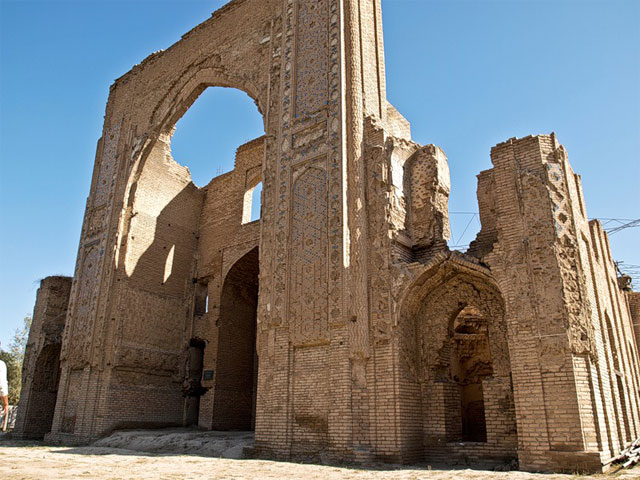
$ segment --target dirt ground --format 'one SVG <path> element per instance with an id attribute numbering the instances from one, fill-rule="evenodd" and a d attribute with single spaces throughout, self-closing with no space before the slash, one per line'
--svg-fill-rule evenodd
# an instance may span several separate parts
<path id="1" fill-rule="evenodd" d="M 640 479 L 640 467 L 613 475 L 580 476 L 532 474 L 521 472 L 496 472 L 473 470 L 455 470 L 431 469 L 425 466 L 407 467 L 387 467 L 383 469 L 348 468 L 269 461 L 214 458 L 190 455 L 141 453 L 118 448 L 92 447 L 73 448 L 45 446 L 34 443 L 0 440 L 0 479 L 98 479 L 102 480 L 113 479 L 274 479 L 334 480 L 341 479 L 374 480 L 474 480 L 485 479 L 508 480 L 558 480 L 563 479 L 612 478 L 620 480 Z"/>

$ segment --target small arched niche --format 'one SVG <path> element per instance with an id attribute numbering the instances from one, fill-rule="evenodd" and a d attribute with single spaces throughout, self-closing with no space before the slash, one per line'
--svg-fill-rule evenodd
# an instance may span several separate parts
<path id="1" fill-rule="evenodd" d="M 483 380 L 491 376 L 493 371 L 489 341 L 489 335 L 487 318 L 477 307 L 467 306 L 453 319 L 449 334 L 450 350 L 450 361 L 449 368 L 451 380 L 458 386 L 459 408 L 449 413 L 453 417 L 459 417 L 460 429 L 458 440 L 465 442 L 487 442 L 486 419 L 483 385 Z"/>

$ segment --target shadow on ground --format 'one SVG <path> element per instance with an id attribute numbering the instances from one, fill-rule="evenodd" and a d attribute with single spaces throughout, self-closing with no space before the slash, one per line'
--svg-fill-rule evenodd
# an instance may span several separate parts
<path id="1" fill-rule="evenodd" d="M 254 441 L 254 432 L 234 432 L 206 431 L 184 428 L 172 428 L 155 430 L 130 430 L 118 431 L 89 445 L 60 449 L 60 445 L 49 444 L 39 441 L 23 441 L 0 437 L 0 447 L 51 447 L 50 453 L 74 455 L 118 455 L 152 457 L 191 456 L 256 461 L 250 454 Z M 430 465 L 424 464 L 404 465 L 379 463 L 367 465 L 329 462 L 322 462 L 320 465 L 355 470 L 390 472 L 408 469 L 443 471 L 468 470 L 485 471 L 506 471 L 515 469 L 513 465 L 495 466 L 478 464 L 452 465 Z M 319 465 L 311 462 L 289 462 L 283 461 L 278 463 L 293 463 L 297 465 Z"/>
<path id="2" fill-rule="evenodd" d="M 539 475 L 516 471 L 507 472 L 509 466 L 494 468 L 479 464 L 461 465 L 428 465 L 424 464 L 404 465 L 382 464 L 361 465 L 324 462 L 320 465 L 311 463 L 277 462 L 247 458 L 245 451 L 252 451 L 254 437 L 252 432 L 214 432 L 191 429 L 165 429 L 161 430 L 141 430 L 119 431 L 90 445 L 67 448 L 42 442 L 10 439 L 10 435 L 0 435 L 0 450 L 17 448 L 21 452 L 11 456 L 20 456 L 31 459 L 30 449 L 39 453 L 24 465 L 24 469 L 35 468 L 40 458 L 48 457 L 55 465 L 55 457 L 77 456 L 77 460 L 63 460 L 65 465 L 87 462 L 94 464 L 115 462 L 119 464 L 126 462 L 123 458 L 140 457 L 140 461 L 131 459 L 132 468 L 145 459 L 155 464 L 160 462 L 171 470 L 173 464 L 198 463 L 213 468 L 220 462 L 229 461 L 236 462 L 234 467 L 242 471 L 253 472 L 259 476 L 266 472 L 272 475 L 263 478 L 279 478 L 280 473 L 286 474 L 283 478 L 307 478 L 303 471 L 311 469 L 308 473 L 314 472 L 308 480 L 327 477 L 352 478 L 401 478 L 485 479 L 492 478 L 519 479 L 540 478 L 544 480 L 580 478 L 640 479 L 640 468 L 623 471 L 615 475 L 602 475 L 574 477 L 570 475 Z M 91 461 L 92 457 L 100 457 L 104 459 Z M 180 460 L 173 461 L 171 457 L 181 457 Z M 209 458 L 212 462 L 202 464 Z M 338 471 L 342 471 L 344 476 L 340 476 Z"/>

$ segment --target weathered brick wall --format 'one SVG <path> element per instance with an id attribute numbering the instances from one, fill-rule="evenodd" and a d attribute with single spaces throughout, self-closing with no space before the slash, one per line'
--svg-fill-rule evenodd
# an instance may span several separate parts
<path id="1" fill-rule="evenodd" d="M 209 390 L 200 398 L 200 411 L 199 426 L 206 428 L 214 428 L 214 404 L 216 373 L 218 369 L 219 327 L 225 320 L 222 316 L 223 288 L 228 274 L 237 262 L 259 245 L 260 222 L 242 223 L 244 204 L 243 200 L 245 192 L 256 184 L 261 178 L 265 149 L 264 138 L 259 138 L 240 147 L 237 152 L 234 170 L 228 173 L 215 178 L 205 187 L 206 196 L 200 222 L 197 275 L 196 279 L 205 291 L 208 298 L 208 310 L 195 315 L 190 335 L 206 341 L 203 370 L 214 371 L 214 377 L 202 382 L 203 386 Z M 257 256 L 253 261 L 260 262 Z M 256 264 L 255 276 L 258 272 Z"/>
<path id="2" fill-rule="evenodd" d="M 198 244 L 199 220 L 205 194 L 192 185 L 187 168 L 177 165 L 171 157 L 169 138 L 161 137 L 148 156 L 145 167 L 135 185 L 135 192 L 130 197 L 130 221 L 126 232 L 123 268 L 115 278 L 119 292 L 118 309 L 112 312 L 117 334 L 111 338 L 113 347 L 106 408 L 108 415 L 101 425 L 103 430 L 144 426 L 182 425 L 183 403 L 181 391 L 185 348 L 184 325 L 190 316 L 194 285 L 192 281 Z"/>
<path id="3" fill-rule="evenodd" d="M 389 135 L 399 139 L 411 140 L 411 126 L 408 120 L 391 104 L 387 102 L 387 116 L 385 126 Z"/>
<path id="4" fill-rule="evenodd" d="M 397 354 L 393 329 L 392 313 L 394 306 L 392 295 L 392 238 L 404 247 L 411 246 L 408 200 L 409 189 L 406 185 L 405 167 L 419 146 L 405 138 L 390 137 L 386 130 L 387 124 L 393 122 L 392 117 L 383 125 L 376 117 L 368 117 L 365 121 L 365 144 L 367 215 L 369 237 L 368 258 L 368 289 L 371 295 L 369 306 L 371 341 L 371 355 L 368 369 L 355 378 L 362 384 L 373 384 L 373 394 L 368 405 L 368 417 L 359 426 L 360 431 L 368 434 L 368 441 L 374 457 L 382 461 L 402 461 L 412 456 L 420 458 L 419 452 L 411 452 L 399 441 L 398 428 L 403 414 L 398 410 L 395 363 Z"/>
<path id="5" fill-rule="evenodd" d="M 600 373 L 599 388 L 602 399 L 601 409 L 603 418 L 599 419 L 600 442 L 610 456 L 615 455 L 630 442 L 638 438 L 638 429 L 640 425 L 638 418 L 639 395 L 638 382 L 638 363 L 637 350 L 633 337 L 633 328 L 624 293 L 618 289 L 615 266 L 612 260 L 607 237 L 598 221 L 593 221 L 585 225 L 581 236 L 583 248 L 587 250 L 585 261 L 593 320 L 596 330 L 596 339 L 600 361 L 595 370 Z"/>
<path id="6" fill-rule="evenodd" d="M 280 1 L 245 0 L 230 3 L 168 50 L 151 55 L 112 86 L 106 113 L 103 135 L 98 145 L 92 188 L 86 212 L 75 275 L 77 282 L 71 294 L 70 313 L 62 355 L 61 385 L 51 439 L 62 439 L 71 433 L 73 441 L 93 437 L 119 425 L 143 423 L 154 424 L 180 423 L 182 419 L 182 354 L 188 339 L 186 333 L 191 323 L 198 227 L 204 194 L 190 184 L 186 170 L 170 161 L 168 144 L 174 124 L 208 85 L 237 87 L 252 96 L 263 113 L 267 109 L 268 77 L 272 61 L 271 22 L 280 15 Z"/>
<path id="7" fill-rule="evenodd" d="M 37 293 L 30 331 L 26 347 L 22 373 L 22 388 L 17 417 L 13 434 L 19 438 L 41 438 L 50 431 L 56 402 L 59 377 L 59 357 L 62 340 L 62 334 L 65 324 L 72 281 L 70 277 L 52 276 L 42 280 Z"/>
<path id="8" fill-rule="evenodd" d="M 626 295 L 629 307 L 629 311 L 635 335 L 636 342 L 636 346 L 640 345 L 640 292 L 627 292 Z M 636 349 L 637 352 L 637 346 Z"/>
<path id="9" fill-rule="evenodd" d="M 427 250 L 434 251 L 439 248 L 445 248 L 445 243 L 450 237 L 448 213 L 448 201 L 450 190 L 449 168 L 446 157 L 440 148 L 430 145 L 417 151 L 410 163 L 405 168 L 406 182 L 410 188 L 409 196 L 410 200 L 410 216 L 412 245 L 415 250 Z"/>
<path id="10" fill-rule="evenodd" d="M 486 170 L 477 175 L 478 180 L 477 195 L 481 225 L 481 229 L 476 238 L 470 245 L 467 254 L 478 258 L 482 258 L 492 250 L 494 244 L 497 240 L 496 198 L 494 194 L 495 188 L 495 182 L 492 170 Z"/>
<path id="11" fill-rule="evenodd" d="M 434 145 L 423 147 L 410 140 L 410 124 L 386 101 L 380 0 L 234 0 L 167 50 L 151 55 L 112 86 L 84 221 L 61 356 L 62 368 L 51 439 L 79 442 L 123 426 L 155 426 L 185 423 L 198 402 L 198 426 L 205 428 L 250 428 L 255 421 L 256 454 L 288 459 L 369 461 L 472 460 L 506 461 L 517 455 L 524 469 L 597 469 L 639 432 L 638 355 L 627 300 L 617 287 L 607 239 L 598 224 L 588 225 L 580 184 L 553 135 L 510 140 L 492 149 L 493 168 L 478 175 L 478 196 L 482 230 L 467 254 L 447 250 L 449 172 L 444 152 Z M 265 135 L 238 148 L 235 168 L 198 190 L 169 153 L 174 124 L 207 86 L 237 87 L 253 97 L 264 118 Z M 248 223 L 249 192 L 263 181 L 261 221 Z M 201 383 L 189 373 L 189 344 L 204 345 Z M 455 317 L 467 307 L 479 312 L 473 324 L 455 332 Z M 484 411 L 484 420 L 473 424 L 462 408 Z M 183 388 L 202 395 L 184 402 Z"/>
<path id="12" fill-rule="evenodd" d="M 624 293 L 619 289 L 614 265 L 607 236 L 597 221 L 588 222 L 586 208 L 579 176 L 574 173 L 569 164 L 567 155 L 562 147 L 558 147 L 555 155 L 561 166 L 561 174 L 568 193 L 568 207 L 562 208 L 569 210 L 577 233 L 578 248 L 575 265 L 565 267 L 578 273 L 577 281 L 584 282 L 583 291 L 589 299 L 590 313 L 590 328 L 593 332 L 592 359 L 584 355 L 574 358 L 574 366 L 578 387 L 578 394 L 584 404 L 592 407 L 582 407 L 581 414 L 584 436 L 607 457 L 611 457 L 638 437 L 639 418 L 638 413 L 639 402 L 637 353 Z"/>
<path id="13" fill-rule="evenodd" d="M 470 251 L 489 264 L 507 300 L 507 320 L 510 326 L 510 346 L 518 425 L 519 457 L 522 468 L 594 468 L 623 448 L 635 434 L 638 424 L 637 364 L 633 360 L 634 346 L 630 343 L 631 323 L 622 306 L 624 299 L 617 285 L 606 236 L 596 224 L 588 224 L 579 178 L 572 171 L 565 152 L 552 135 L 510 140 L 492 149 L 493 170 L 479 177 L 479 199 L 483 229 Z M 493 192 L 486 189 L 490 181 L 495 185 Z M 606 327 L 608 316 L 612 327 Z"/>

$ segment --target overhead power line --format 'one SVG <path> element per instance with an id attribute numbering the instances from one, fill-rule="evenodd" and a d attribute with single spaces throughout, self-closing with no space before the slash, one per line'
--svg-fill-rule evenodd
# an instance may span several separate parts
<path id="1" fill-rule="evenodd" d="M 603 228 L 608 234 L 610 236 L 626 229 L 640 227 L 640 218 L 636 219 L 620 218 L 609 218 L 601 217 L 599 218 L 593 218 L 589 220 L 593 220 L 598 219 L 601 223 Z M 454 212 L 448 212 L 452 215 L 465 215 L 471 217 L 465 227 L 461 235 L 456 239 L 452 239 L 454 243 L 460 243 L 474 219 L 479 219 L 479 213 L 470 211 L 456 211 Z M 454 248 L 465 247 L 464 243 L 459 245 L 451 245 L 450 248 Z M 640 276 L 640 273 L 636 273 L 636 276 Z"/>
<path id="2" fill-rule="evenodd" d="M 628 228 L 632 228 L 640 226 L 640 218 L 638 219 L 632 220 L 628 222 L 618 226 L 611 229 L 608 229 L 607 232 L 610 236 L 620 231 L 624 230 Z"/>
<path id="3" fill-rule="evenodd" d="M 477 214 L 473 214 L 469 220 L 464 230 L 458 239 L 458 242 L 460 242 L 464 236 L 472 222 L 476 217 Z"/>
<path id="4" fill-rule="evenodd" d="M 611 218 L 600 217 L 596 217 L 588 219 L 591 220 L 599 220 L 603 225 L 603 226 L 611 222 L 617 222 L 621 224 L 624 223 L 634 220 L 634 219 Z"/>
<path id="5" fill-rule="evenodd" d="M 640 219 L 619 218 L 615 218 L 595 217 L 588 220 L 597 220 L 601 222 L 602 228 L 610 234 L 623 230 L 627 228 L 631 228 L 639 226 Z"/>

